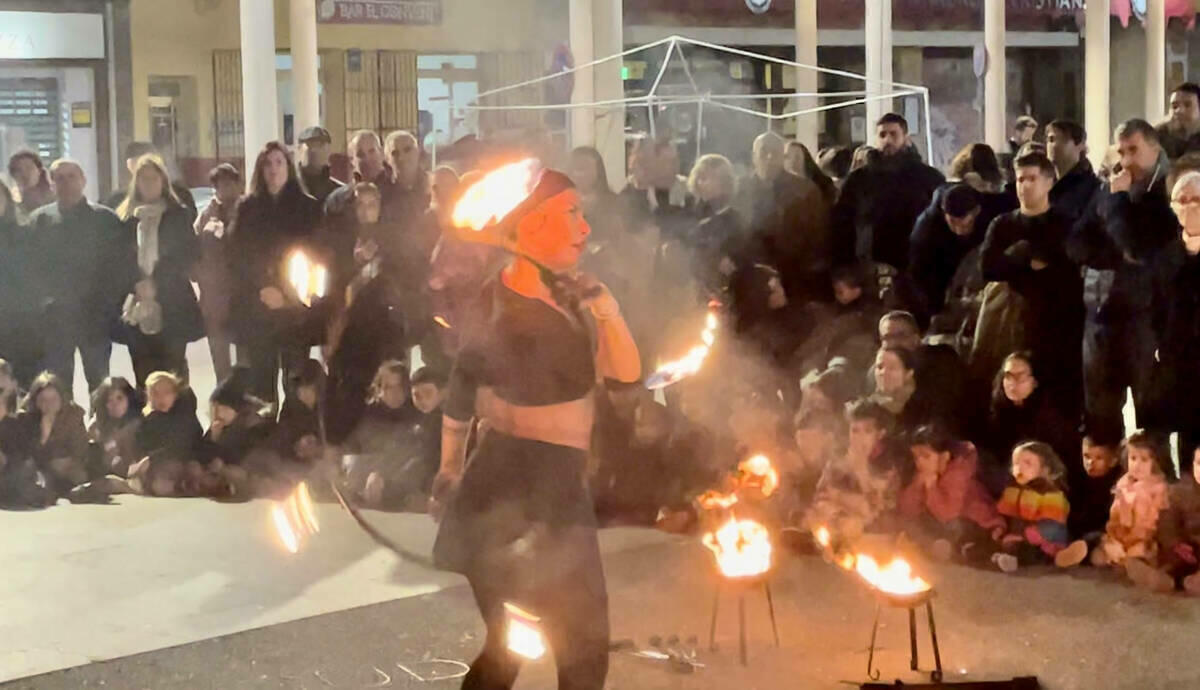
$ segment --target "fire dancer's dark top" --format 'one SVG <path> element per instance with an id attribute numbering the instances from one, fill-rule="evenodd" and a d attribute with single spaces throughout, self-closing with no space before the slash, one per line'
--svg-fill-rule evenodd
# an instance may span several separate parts
<path id="1" fill-rule="evenodd" d="M 520 406 L 545 406 L 582 399 L 593 390 L 597 382 L 590 323 L 571 319 L 542 300 L 521 296 L 496 279 L 482 298 L 491 302 L 491 312 L 478 332 L 471 335 L 459 355 L 450 379 L 448 396 L 444 406 L 445 415 L 459 421 L 469 421 L 475 414 L 476 390 L 481 387 L 491 388 L 496 396 L 508 403 Z"/>

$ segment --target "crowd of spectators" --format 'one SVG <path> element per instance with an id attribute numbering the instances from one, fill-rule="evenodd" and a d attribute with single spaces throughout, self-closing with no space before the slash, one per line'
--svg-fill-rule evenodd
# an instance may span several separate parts
<path id="1" fill-rule="evenodd" d="M 1118 126 L 1110 166 L 1092 169 L 1085 131 L 1076 122 L 1018 120 L 1011 152 L 971 143 L 941 172 L 923 162 L 899 114 L 879 119 L 871 146 L 814 151 L 769 132 L 754 140 L 746 174 L 722 155 L 702 155 L 685 177 L 671 137 L 636 136 L 628 146 L 628 181 L 616 192 L 598 151 L 580 147 L 564 157 L 592 233 L 581 268 L 607 284 L 620 303 L 649 373 L 694 347 L 708 317 L 717 319 L 713 346 L 699 372 L 658 394 L 640 388 L 598 393 L 591 489 L 602 521 L 684 531 L 695 525 L 694 499 L 752 453 L 768 454 L 784 476 L 776 517 L 801 533 L 823 527 L 847 544 L 872 531 L 897 532 L 934 556 L 1012 571 L 1031 564 L 1111 566 L 1149 588 L 1200 593 L 1200 467 L 1193 463 L 1200 437 L 1200 366 L 1193 354 L 1200 341 L 1200 91 L 1189 83 L 1173 92 L 1171 120 L 1157 127 L 1135 118 Z M 267 143 L 247 172 L 225 163 L 212 170 L 213 199 L 201 210 L 150 146 L 128 150 L 130 185 L 103 205 L 84 198 L 84 171 L 70 159 L 45 163 L 27 151 L 8 162 L 15 189 L 0 189 L 0 504 L 19 506 L 106 500 L 114 493 L 237 498 L 279 495 L 305 476 L 333 479 L 367 506 L 422 510 L 439 463 L 443 391 L 459 348 L 488 310 L 477 297 L 507 259 L 502 250 L 470 241 L 451 225 L 453 204 L 486 165 L 427 169 L 411 134 L 360 132 L 348 143 L 354 178 L 344 183 L 330 175 L 328 132 L 313 127 L 299 136 L 298 161 L 282 142 Z M 200 426 L 185 350 L 205 337 L 220 383 L 207 402 L 209 429 Z M 88 411 L 71 401 L 76 350 L 93 397 Z M 113 342 L 129 347 L 133 379 L 109 376 Z M 1125 398 L 1131 389 L 1137 424 L 1125 425 Z M 414 349 L 426 365 L 413 373 Z"/>

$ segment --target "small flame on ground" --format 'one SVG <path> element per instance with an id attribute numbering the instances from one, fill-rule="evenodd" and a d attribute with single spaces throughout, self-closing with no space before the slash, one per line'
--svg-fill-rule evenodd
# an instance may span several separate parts
<path id="1" fill-rule="evenodd" d="M 699 496 L 696 500 L 703 509 L 710 510 L 727 509 L 738 503 L 738 496 L 734 493 L 724 493 L 714 490 L 709 490 Z"/>
<path id="2" fill-rule="evenodd" d="M 452 221 L 455 226 L 480 231 L 493 222 L 501 220 L 527 198 L 537 184 L 539 163 L 531 158 L 503 166 L 487 174 L 467 190 L 453 210 Z"/>
<path id="3" fill-rule="evenodd" d="M 505 602 L 504 606 L 507 618 L 507 646 L 510 651 L 526 659 L 537 660 L 546 654 L 546 646 L 539 626 L 540 618 L 529 613 L 510 603 Z"/>
<path id="4" fill-rule="evenodd" d="M 271 511 L 271 517 L 277 536 L 286 550 L 294 554 L 298 552 L 304 539 L 317 533 L 319 528 L 312 499 L 305 482 L 301 482 L 285 500 L 273 504 Z"/>
<path id="5" fill-rule="evenodd" d="M 883 592 L 896 595 L 910 595 L 922 593 L 931 589 L 931 585 L 924 579 L 913 575 L 911 565 L 902 558 L 896 558 L 882 568 L 875 559 L 865 554 L 859 554 L 855 557 L 854 568 L 858 575 L 874 588 Z"/>
<path id="6" fill-rule="evenodd" d="M 646 387 L 655 390 L 667 387 L 685 378 L 695 375 L 702 367 L 715 341 L 715 331 L 718 325 L 718 321 L 714 312 L 710 311 L 706 319 L 706 325 L 700 336 L 701 344 L 693 347 L 682 358 L 661 365 L 658 370 L 647 379 Z"/>
<path id="7" fill-rule="evenodd" d="M 704 535 L 704 544 L 715 554 L 718 566 L 724 575 L 731 578 L 750 577 L 762 574 L 768 571 L 771 566 L 772 546 L 768 530 L 761 524 L 752 520 L 732 518 L 716 530 Z"/>

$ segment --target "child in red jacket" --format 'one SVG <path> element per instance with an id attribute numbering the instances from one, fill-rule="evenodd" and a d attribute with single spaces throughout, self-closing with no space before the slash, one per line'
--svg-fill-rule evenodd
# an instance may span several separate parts
<path id="1" fill-rule="evenodd" d="M 956 552 L 965 553 L 970 546 L 986 544 L 991 531 L 1004 525 L 993 500 L 976 476 L 977 451 L 971 442 L 953 440 L 942 428 L 929 425 L 918 428 L 908 443 L 914 462 L 914 476 L 899 495 L 898 508 L 905 533 L 920 547 L 939 560 L 949 560 Z"/>

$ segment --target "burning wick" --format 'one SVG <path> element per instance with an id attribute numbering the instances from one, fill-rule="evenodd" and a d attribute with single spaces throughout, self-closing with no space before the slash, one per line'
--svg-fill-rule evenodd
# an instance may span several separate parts
<path id="1" fill-rule="evenodd" d="M 545 643 L 539 627 L 540 618 L 525 611 L 513 604 L 504 602 L 507 620 L 507 646 L 510 651 L 517 655 L 530 660 L 536 660 L 544 656 L 546 649 Z"/>
<path id="2" fill-rule="evenodd" d="M 288 275 L 290 285 L 295 291 L 300 302 L 309 308 L 314 298 L 320 298 L 325 296 L 327 287 L 328 272 L 325 266 L 312 262 L 304 252 L 298 250 L 292 254 L 289 263 Z"/>
<path id="3" fill-rule="evenodd" d="M 710 351 L 715 341 L 715 331 L 718 325 L 718 321 L 715 312 L 709 311 L 706 320 L 706 325 L 700 336 L 701 344 L 694 347 L 680 359 L 664 364 L 646 380 L 646 388 L 650 390 L 658 390 L 669 386 L 695 374 L 700 370 Z"/>
<path id="4" fill-rule="evenodd" d="M 753 577 L 767 572 L 771 566 L 772 547 L 768 530 L 761 524 L 752 520 L 739 520 L 734 516 L 715 531 L 704 535 L 704 544 L 715 554 L 718 566 L 724 575 L 731 578 Z"/>
<path id="5" fill-rule="evenodd" d="M 814 533 L 814 536 L 818 544 L 827 549 L 831 546 L 831 536 L 828 529 L 821 525 Z"/>
<path id="6" fill-rule="evenodd" d="M 447 329 L 451 329 L 449 322 L 443 317 L 439 315 L 433 316 L 433 321 L 438 325 L 443 328 Z"/>
<path id="7" fill-rule="evenodd" d="M 310 493 L 305 482 L 301 482 L 285 500 L 275 503 L 271 510 L 271 519 L 281 543 L 287 551 L 294 554 L 298 552 L 304 539 L 320 531 Z"/>
<path id="8" fill-rule="evenodd" d="M 740 463 L 738 469 L 742 476 L 741 481 L 742 487 L 757 487 L 765 498 L 776 492 L 780 482 L 779 475 L 768 457 L 760 454 L 752 457 Z"/>
<path id="9" fill-rule="evenodd" d="M 481 231 L 490 224 L 501 220 L 526 199 L 536 186 L 538 180 L 539 164 L 537 160 L 530 158 L 503 166 L 489 173 L 469 188 L 455 207 L 452 216 L 452 222 L 457 227 Z"/>

